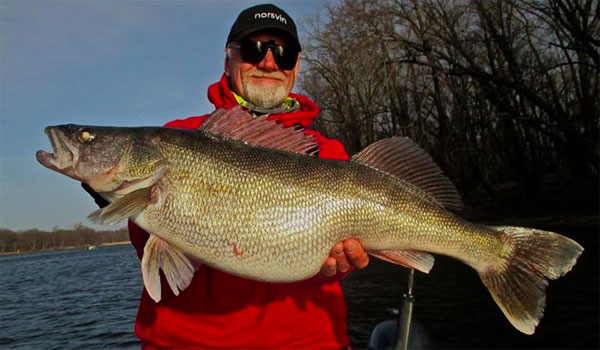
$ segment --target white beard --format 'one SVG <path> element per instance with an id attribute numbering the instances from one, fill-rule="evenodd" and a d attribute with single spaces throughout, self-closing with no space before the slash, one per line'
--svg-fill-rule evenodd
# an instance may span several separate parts
<path id="1" fill-rule="evenodd" d="M 286 77 L 279 74 L 270 74 L 254 71 L 249 71 L 243 77 L 243 87 L 244 99 L 258 107 L 265 108 L 272 108 L 280 106 L 284 101 L 288 94 L 285 82 L 286 81 Z M 268 89 L 261 86 L 254 85 L 250 78 L 252 76 L 271 76 L 282 80 L 281 84 L 275 85 Z"/>

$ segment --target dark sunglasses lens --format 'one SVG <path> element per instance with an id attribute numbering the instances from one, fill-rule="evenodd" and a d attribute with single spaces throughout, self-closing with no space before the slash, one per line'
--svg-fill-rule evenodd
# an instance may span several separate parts
<path id="1" fill-rule="evenodd" d="M 265 56 L 267 49 L 259 42 L 246 39 L 241 41 L 240 49 L 242 58 L 245 62 L 254 64 L 260 62 Z"/>
<path id="2" fill-rule="evenodd" d="M 284 70 L 290 70 L 294 68 L 297 62 L 298 54 L 297 50 L 287 47 L 283 47 L 279 46 L 278 49 L 273 49 L 273 54 L 276 62 L 279 67 Z"/>

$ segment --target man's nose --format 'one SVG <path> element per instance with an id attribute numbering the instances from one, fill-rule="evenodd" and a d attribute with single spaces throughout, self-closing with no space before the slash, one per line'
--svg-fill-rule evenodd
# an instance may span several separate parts
<path id="1" fill-rule="evenodd" d="M 273 52 L 269 49 L 266 54 L 262 61 L 259 62 L 258 67 L 260 69 L 266 71 L 277 71 L 278 67 L 274 59 Z"/>

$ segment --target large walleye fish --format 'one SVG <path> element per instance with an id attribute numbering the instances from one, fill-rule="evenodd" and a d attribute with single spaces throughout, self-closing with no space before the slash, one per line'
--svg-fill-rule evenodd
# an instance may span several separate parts
<path id="1" fill-rule="evenodd" d="M 55 153 L 37 151 L 37 159 L 42 165 L 88 184 L 112 203 L 90 215 L 91 221 L 108 225 L 128 217 L 151 234 L 144 251 L 142 271 L 146 289 L 155 301 L 161 300 L 160 268 L 175 295 L 188 286 L 194 274 L 193 260 L 239 276 L 262 281 L 283 282 L 303 280 L 317 274 L 335 243 L 352 237 L 360 240 L 369 254 L 387 261 L 428 273 L 435 260 L 430 253 L 446 255 L 458 259 L 475 269 L 508 320 L 521 332 L 532 334 L 543 314 L 547 279 L 557 279 L 573 267 L 583 248 L 573 240 L 555 233 L 520 227 L 491 227 L 468 222 L 446 210 L 460 208 L 462 203 L 455 188 L 425 152 L 408 138 L 396 137 L 375 142 L 346 162 L 321 159 L 306 156 L 315 150 L 314 139 L 293 128 L 284 128 L 262 116 L 256 118 L 241 108 L 215 112 L 199 130 L 141 127 L 134 128 L 64 125 L 45 128 Z"/>

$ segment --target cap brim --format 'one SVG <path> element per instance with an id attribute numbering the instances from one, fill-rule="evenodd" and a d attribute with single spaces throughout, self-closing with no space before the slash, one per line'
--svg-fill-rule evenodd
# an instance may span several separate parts
<path id="1" fill-rule="evenodd" d="M 299 42 L 289 33 L 285 30 L 279 27 L 273 26 L 261 26 L 263 27 L 258 27 L 247 29 L 233 36 L 227 43 L 228 44 L 233 41 L 238 41 L 244 38 L 253 33 L 268 29 L 272 30 L 277 33 L 283 35 L 288 42 L 296 46 L 299 52 L 301 50 L 301 46 Z"/>

